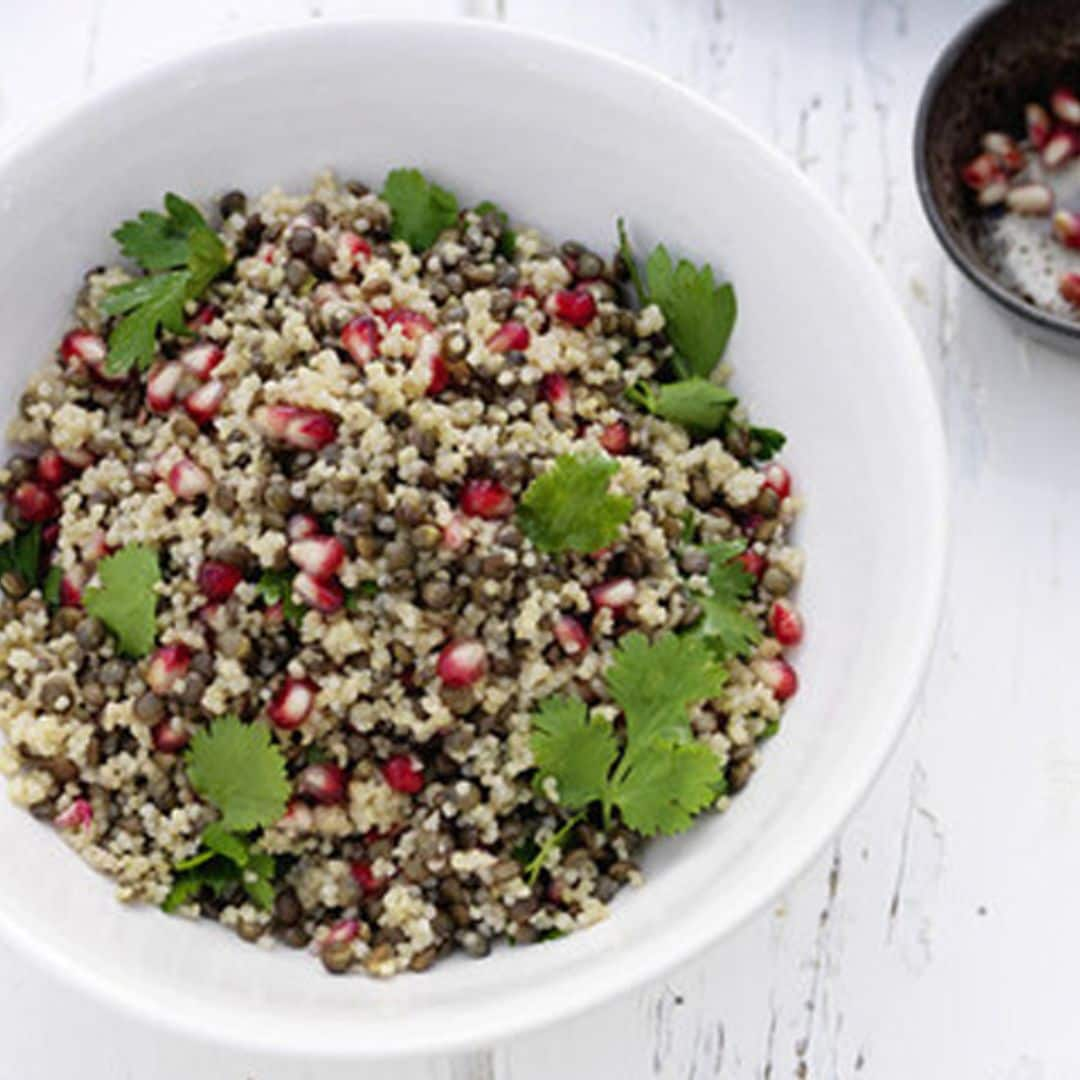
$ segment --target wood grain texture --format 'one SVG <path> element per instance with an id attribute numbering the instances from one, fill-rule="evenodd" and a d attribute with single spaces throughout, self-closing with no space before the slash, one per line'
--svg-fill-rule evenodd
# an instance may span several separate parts
<path id="1" fill-rule="evenodd" d="M 1073 977 L 1080 955 L 1072 918 L 1080 869 L 1080 737 L 1075 720 L 1080 671 L 1073 654 L 1080 627 L 1080 474 L 1073 463 L 1080 434 L 1080 364 L 1018 338 L 946 264 L 918 210 L 909 159 L 914 107 L 926 71 L 950 34 L 979 5 L 973 0 L 624 0 L 188 0 L 179 9 L 143 0 L 52 0 L 0 5 L 0 138 L 92 91 L 184 50 L 260 28 L 361 13 L 452 14 L 505 21 L 557 33 L 643 62 L 698 90 L 771 140 L 836 204 L 884 270 L 927 350 L 941 397 L 951 452 L 954 532 L 951 574 L 941 634 L 917 712 L 895 756 L 845 831 L 771 909 L 670 978 L 560 1026 L 484 1052 L 396 1066 L 328 1066 L 247 1056 L 148 1030 L 61 985 L 28 961 L 0 946 L 0 1076 L 50 1080 L 77 1072 L 85 1080 L 341 1080 L 364 1076 L 402 1080 L 546 1080 L 564 1078 L 959 1078 L 1054 1080 L 1080 1076 L 1080 1055 L 1071 1036 Z"/>

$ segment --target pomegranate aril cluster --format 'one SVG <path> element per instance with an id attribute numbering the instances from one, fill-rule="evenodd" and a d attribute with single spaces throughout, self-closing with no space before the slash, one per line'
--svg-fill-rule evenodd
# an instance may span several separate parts
<path id="1" fill-rule="evenodd" d="M 1005 132 L 991 131 L 982 136 L 980 152 L 961 169 L 961 178 L 974 194 L 977 203 L 984 208 L 1000 207 L 1009 212 L 1026 216 L 1051 218 L 1052 236 L 1067 249 L 1080 250 L 1080 208 L 1055 207 L 1055 196 L 1050 184 L 1043 181 L 1080 156 L 1080 98 L 1072 88 L 1061 86 L 1052 92 L 1047 106 L 1037 102 L 1028 103 L 1024 111 L 1025 138 L 1019 141 Z M 1080 274 L 1069 271 L 1059 278 L 1058 289 L 1063 299 L 1080 310 Z"/>

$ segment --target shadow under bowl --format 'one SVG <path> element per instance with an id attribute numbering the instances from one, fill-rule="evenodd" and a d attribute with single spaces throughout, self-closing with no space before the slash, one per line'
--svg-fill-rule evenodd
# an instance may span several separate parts
<path id="1" fill-rule="evenodd" d="M 979 241 L 987 212 L 978 207 L 959 175 L 964 164 L 977 154 L 982 134 L 995 129 L 1023 137 L 1024 105 L 1031 101 L 1046 102 L 1056 85 L 1080 86 L 1080 9 L 1075 0 L 1008 0 L 980 13 L 953 39 L 935 64 L 921 98 L 915 130 L 915 172 L 920 198 L 931 225 L 949 256 L 971 281 L 1008 314 L 1015 325 L 1040 341 L 1080 354 L 1080 321 L 1048 312 L 997 278 Z"/>

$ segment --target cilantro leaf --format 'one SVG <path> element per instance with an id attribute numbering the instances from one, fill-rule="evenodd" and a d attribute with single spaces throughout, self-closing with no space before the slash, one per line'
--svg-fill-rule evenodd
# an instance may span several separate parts
<path id="1" fill-rule="evenodd" d="M 60 590 L 63 577 L 63 572 L 60 566 L 52 565 L 42 581 L 42 594 L 45 601 L 52 609 L 61 607 L 60 596 Z"/>
<path id="2" fill-rule="evenodd" d="M 619 751 L 611 724 L 599 718 L 590 718 L 584 702 L 566 697 L 552 697 L 542 701 L 533 719 L 531 743 L 534 758 L 542 774 L 556 777 L 560 805 L 572 810 L 584 807 L 605 790 L 609 774 Z"/>
<path id="3" fill-rule="evenodd" d="M 701 377 L 692 377 L 687 379 L 656 385 L 639 383 L 627 390 L 627 397 L 645 410 L 666 420 L 679 424 L 695 435 L 704 436 L 722 432 L 726 427 L 738 399 L 728 388 Z"/>
<path id="4" fill-rule="evenodd" d="M 715 698 L 722 692 L 727 676 L 704 643 L 672 634 L 660 635 L 652 645 L 641 632 L 633 632 L 622 637 L 606 676 L 609 692 L 626 716 L 628 755 L 636 758 L 638 748 L 647 746 L 654 739 L 682 741 L 692 737 L 686 708 L 693 702 Z"/>
<path id="5" fill-rule="evenodd" d="M 458 201 L 452 193 L 427 180 L 419 170 L 399 168 L 389 172 L 380 196 L 390 205 L 392 213 L 391 233 L 393 238 L 406 241 L 413 251 L 421 252 L 430 248 L 444 230 L 452 227 L 457 223 Z"/>
<path id="6" fill-rule="evenodd" d="M 649 299 L 659 305 L 665 317 L 665 330 L 676 351 L 676 365 L 681 376 L 707 378 L 716 366 L 725 349 L 736 319 L 736 302 L 733 287 L 728 283 L 717 286 L 711 267 L 707 264 L 699 269 L 683 258 L 674 264 L 664 245 L 659 245 L 650 255 L 646 264 Z"/>
<path id="7" fill-rule="evenodd" d="M 612 495 L 608 490 L 610 480 L 618 470 L 618 463 L 605 456 L 565 454 L 557 457 L 552 468 L 532 481 L 520 499 L 517 515 L 520 528 L 538 549 L 545 552 L 572 551 L 591 553 L 613 543 L 633 510 L 633 500 L 627 496 Z"/>
<path id="8" fill-rule="evenodd" d="M 781 451 L 786 443 L 787 439 L 783 433 L 775 429 L 764 427 L 752 427 L 748 428 L 752 444 L 752 455 L 756 460 L 763 461 L 769 460 Z"/>
<path id="9" fill-rule="evenodd" d="M 158 332 L 162 329 L 185 334 L 184 305 L 188 295 L 189 273 L 182 271 L 174 271 L 140 279 L 112 290 L 102 303 L 102 309 L 109 314 L 127 312 L 110 333 L 106 371 L 110 374 L 122 374 L 134 366 L 147 368 L 153 359 Z"/>
<path id="10" fill-rule="evenodd" d="M 84 597 L 84 606 L 87 612 L 101 620 L 116 637 L 119 650 L 130 657 L 143 657 L 153 649 L 155 635 L 156 585 L 161 579 L 157 553 L 151 549 L 140 545 L 128 545 L 115 554 L 101 560 L 97 567 L 102 586 L 87 590 Z"/>
<path id="11" fill-rule="evenodd" d="M 220 822 L 214 822 L 203 831 L 200 852 L 176 865 L 174 884 L 162 907 L 168 913 L 196 897 L 204 886 L 219 896 L 232 886 L 239 884 L 256 905 L 269 910 L 274 900 L 273 880 L 277 870 L 276 860 L 269 854 L 252 850 L 250 839 L 232 833 Z"/>
<path id="12" fill-rule="evenodd" d="M 0 546 L 0 573 L 13 573 L 19 576 L 28 588 L 33 588 L 41 582 L 42 528 L 39 524 L 20 532 Z"/>
<path id="13" fill-rule="evenodd" d="M 157 335 L 163 329 L 178 334 L 187 333 L 183 309 L 186 301 L 198 297 L 228 265 L 228 254 L 218 234 L 208 226 L 197 207 L 171 192 L 165 196 L 166 215 L 144 210 L 137 218 L 123 223 L 113 234 L 124 253 L 149 272 L 147 276 L 110 289 L 102 303 L 102 310 L 107 314 L 124 316 L 110 332 L 106 373 L 120 375 L 136 366 L 145 370 L 153 360 Z"/>
<path id="14" fill-rule="evenodd" d="M 509 227 L 509 218 L 506 212 L 491 200 L 485 200 L 474 207 L 474 212 L 482 216 L 488 214 L 494 214 L 500 225 L 501 229 L 497 242 L 497 251 L 508 259 L 512 258 L 516 249 L 516 232 Z"/>
<path id="15" fill-rule="evenodd" d="M 648 304 L 648 295 L 633 253 L 623 218 L 617 218 L 617 226 L 619 241 L 619 254 L 626 268 L 635 291 L 640 305 Z"/>
<path id="16" fill-rule="evenodd" d="M 306 609 L 293 596 L 292 584 L 294 573 L 286 571 L 265 570 L 256 585 L 256 591 L 267 604 L 281 603 L 284 619 L 292 625 L 300 625 Z"/>
<path id="17" fill-rule="evenodd" d="M 761 639 L 761 632 L 756 621 L 741 609 L 752 593 L 754 580 L 737 558 L 746 548 L 740 540 L 704 547 L 710 558 L 707 593 L 697 592 L 691 594 L 702 609 L 702 618 L 683 636 L 686 641 L 697 637 L 707 643 L 720 659 L 748 655 Z"/>
<path id="18" fill-rule="evenodd" d="M 678 744 L 661 742 L 651 745 L 649 752 L 637 757 L 615 794 L 623 820 L 629 827 L 645 835 L 678 833 L 689 827 L 692 817 L 708 806 L 717 797 L 723 776 L 719 760 L 707 745 L 697 742 Z"/>
<path id="19" fill-rule="evenodd" d="M 244 831 L 270 824 L 279 819 L 284 812 L 291 790 L 285 774 L 285 758 L 272 740 L 268 728 L 261 724 L 244 724 L 236 716 L 226 716 L 214 721 L 209 729 L 200 730 L 195 736 L 186 754 L 188 777 L 194 789 L 221 811 L 224 830 Z"/>
<path id="20" fill-rule="evenodd" d="M 555 779 L 561 806 L 582 812 L 591 803 L 600 802 L 606 819 L 617 806 L 626 824 L 644 834 L 679 831 L 689 824 L 691 816 L 708 805 L 719 791 L 724 776 L 718 759 L 708 746 L 694 741 L 687 710 L 691 704 L 718 696 L 727 676 L 705 644 L 670 634 L 661 635 L 652 645 L 640 632 L 625 636 L 606 675 L 610 695 L 622 709 L 627 725 L 622 743 L 609 721 L 590 716 L 584 702 L 566 698 L 547 698 L 533 716 L 531 745 L 541 788 L 548 777 Z M 550 840 L 528 864 L 528 874 L 534 879 L 553 847 Z"/>

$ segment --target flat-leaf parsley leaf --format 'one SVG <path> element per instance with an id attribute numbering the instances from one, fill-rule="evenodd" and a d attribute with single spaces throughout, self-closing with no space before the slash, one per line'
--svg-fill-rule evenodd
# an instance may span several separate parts
<path id="1" fill-rule="evenodd" d="M 624 636 L 606 676 L 610 693 L 625 713 L 626 735 L 621 742 L 609 720 L 590 715 L 584 703 L 566 698 L 545 699 L 533 716 L 531 746 L 542 792 L 552 778 L 560 804 L 569 810 L 580 810 L 599 801 L 607 818 L 618 807 L 626 824 L 644 834 L 677 832 L 688 826 L 691 816 L 707 806 L 722 788 L 723 774 L 719 760 L 709 747 L 693 740 L 687 709 L 691 704 L 716 697 L 722 690 L 726 675 L 705 645 L 667 633 L 650 644 L 640 632 Z M 553 847 L 549 842 L 531 866 L 541 864 Z"/>
<path id="2" fill-rule="evenodd" d="M 19 577 L 27 588 L 33 588 L 41 582 L 42 528 L 39 524 L 20 532 L 0 546 L 0 573 L 14 573 Z"/>
<path id="3" fill-rule="evenodd" d="M 694 435 L 704 436 L 719 433 L 725 430 L 738 399 L 727 387 L 699 377 L 693 377 L 673 382 L 658 384 L 639 383 L 627 390 L 627 397 L 646 411 L 684 427 Z"/>
<path id="4" fill-rule="evenodd" d="M 611 494 L 608 489 L 611 480 L 618 470 L 618 463 L 600 454 L 584 455 L 563 454 L 559 456 L 549 470 L 532 481 L 522 496 L 518 508 L 518 523 L 524 533 L 539 550 L 546 552 L 573 551 L 591 554 L 617 540 L 620 529 L 633 512 L 633 501 L 630 497 Z"/>
<path id="5" fill-rule="evenodd" d="M 723 543 L 705 546 L 703 550 L 709 555 L 708 591 L 691 594 L 702 610 L 702 617 L 685 635 L 686 639 L 698 638 L 704 641 L 720 659 L 748 655 L 761 639 L 761 632 L 756 621 L 743 610 L 744 603 L 752 595 L 754 580 L 738 558 L 746 548 L 743 541 L 728 541 Z"/>
<path id="6" fill-rule="evenodd" d="M 102 586 L 86 590 L 83 603 L 86 611 L 102 621 L 116 637 L 119 651 L 132 657 L 146 656 L 153 648 L 156 628 L 155 617 L 157 598 L 155 587 L 161 579 L 157 554 L 153 549 L 140 545 L 128 545 L 116 553 L 101 560 L 97 569 Z"/>
<path id="7" fill-rule="evenodd" d="M 403 240 L 416 252 L 425 251 L 431 247 L 442 232 L 456 224 L 458 215 L 458 203 L 454 194 L 427 180 L 418 169 L 397 168 L 388 174 L 381 195 L 391 208 L 392 214 L 391 231 L 393 238 Z"/>
<path id="8" fill-rule="evenodd" d="M 699 269 L 683 258 L 674 264 L 664 245 L 659 245 L 650 255 L 646 264 L 649 298 L 660 306 L 665 318 L 665 331 L 676 351 L 676 365 L 683 377 L 697 376 L 705 379 L 712 373 L 725 349 L 735 323 L 737 309 L 734 290 L 729 282 L 718 286 L 708 263 Z"/>
<path id="9" fill-rule="evenodd" d="M 144 210 L 137 218 L 123 223 L 113 234 L 124 254 L 138 263 L 149 274 L 109 290 L 100 306 L 106 314 L 123 316 L 110 332 L 106 371 L 119 376 L 136 365 L 144 371 L 153 361 L 157 335 L 163 329 L 180 335 L 187 332 L 184 319 L 184 303 L 199 296 L 229 264 L 226 247 L 195 206 L 171 192 L 165 196 L 166 215 Z"/>
<path id="10" fill-rule="evenodd" d="M 201 730 L 194 737 L 186 755 L 188 777 L 194 789 L 221 811 L 223 828 L 233 831 L 246 831 L 276 822 L 284 812 L 290 793 L 290 786 L 286 778 L 284 756 L 272 741 L 268 728 L 262 724 L 245 724 L 232 715 L 216 719 L 209 728 Z"/>

